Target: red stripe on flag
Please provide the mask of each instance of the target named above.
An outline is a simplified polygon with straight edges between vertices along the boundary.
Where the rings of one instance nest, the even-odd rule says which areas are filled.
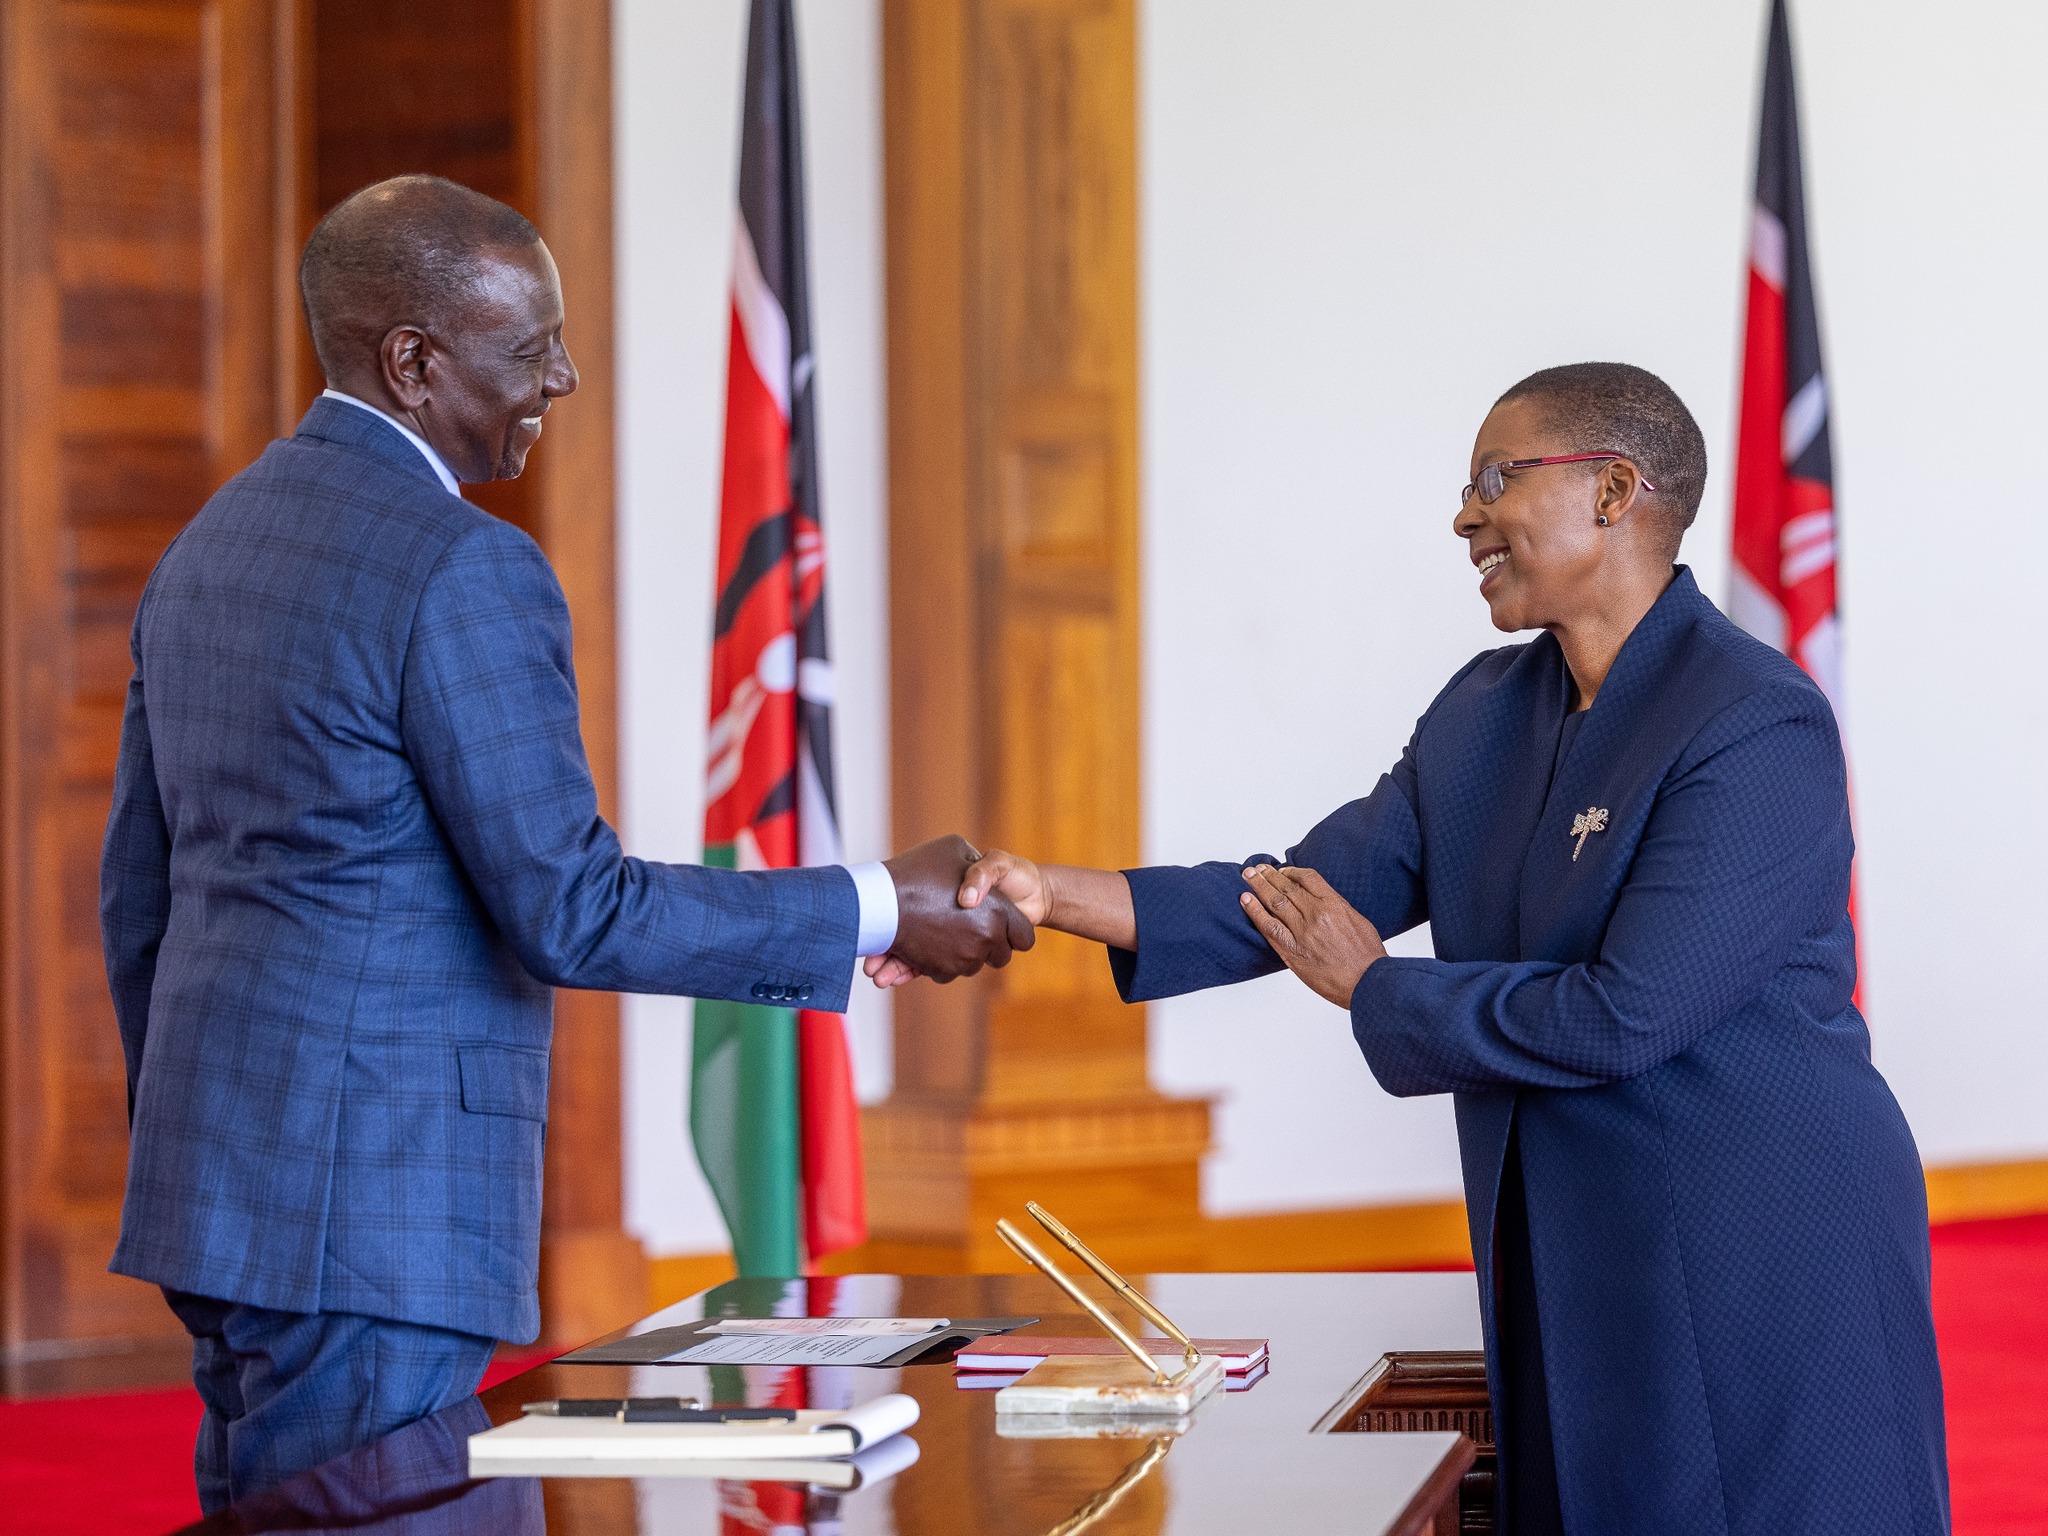
[[[806,1252],[814,1257],[856,1246],[866,1240],[863,1159],[853,1074],[843,1021],[839,1015],[807,1011],[799,1017],[799,1042],[804,1234]]]
[[[1761,591],[1779,598],[1780,542],[1785,517],[1783,506],[1787,479],[1782,455],[1783,419],[1787,398],[1785,379],[1785,306],[1783,296],[1752,268],[1749,282],[1735,487],[1732,554]]]
[[[797,842],[793,813],[757,821],[764,800],[793,771],[796,761],[796,699],[792,677],[769,679],[776,687],[764,686],[762,656],[772,644],[793,632],[791,564],[788,557],[756,581],[729,629],[714,642],[710,698],[713,721],[726,720],[739,754],[737,772],[706,808],[706,843],[733,843],[748,829],[766,868],[795,865]],[[717,590],[724,592],[756,527],[789,508],[789,427],[753,363],[736,305],[730,308],[729,359]]]

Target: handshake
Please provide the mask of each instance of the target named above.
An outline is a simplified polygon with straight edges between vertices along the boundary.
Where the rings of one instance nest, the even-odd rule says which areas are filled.
[[[956,835],[922,844],[886,863],[898,894],[899,928],[890,952],[866,959],[863,970],[880,987],[896,987],[920,975],[944,982],[991,965],[1004,966],[1014,951],[1032,948],[1036,928],[1043,925],[1121,950],[1138,949],[1138,926],[1133,894],[1124,876],[1116,871],[1037,863],[999,849],[981,854]],[[1259,860],[1243,867],[1238,903],[1246,920],[1286,966],[1320,996],[1346,1010],[1364,972],[1387,953],[1376,926],[1318,872]]]
[[[969,890],[968,873],[983,864],[983,855],[956,834],[928,841],[884,862],[896,886],[899,928],[889,953],[870,957],[863,968],[879,987],[891,987],[923,975],[942,983],[977,972],[985,966],[1006,966],[1013,952],[1032,949],[1043,912],[1023,910],[992,880],[984,896]]]

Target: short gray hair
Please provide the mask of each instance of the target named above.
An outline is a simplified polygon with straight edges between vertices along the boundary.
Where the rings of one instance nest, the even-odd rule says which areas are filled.
[[[534,225],[510,206],[441,177],[407,174],[371,185],[351,194],[322,218],[306,243],[297,271],[301,294],[316,353],[330,380],[375,348],[392,326],[409,322],[432,328],[445,325],[473,289],[479,256],[489,251],[522,251],[541,239]]]

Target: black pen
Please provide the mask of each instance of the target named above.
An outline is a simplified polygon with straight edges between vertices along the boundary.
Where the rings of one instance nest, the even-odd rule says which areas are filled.
[[[783,1407],[758,1407],[704,1408],[698,1398],[660,1398],[598,1399],[561,1399],[522,1404],[523,1414],[545,1416],[610,1418],[622,1422],[726,1423],[731,1422],[790,1422],[796,1419],[796,1409]]]

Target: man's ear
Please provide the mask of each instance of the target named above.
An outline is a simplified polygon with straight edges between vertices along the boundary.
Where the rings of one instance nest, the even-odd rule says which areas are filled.
[[[380,371],[385,389],[394,402],[407,411],[417,410],[429,397],[428,377],[431,359],[432,343],[426,333],[415,326],[400,325],[385,334],[379,350]]]

